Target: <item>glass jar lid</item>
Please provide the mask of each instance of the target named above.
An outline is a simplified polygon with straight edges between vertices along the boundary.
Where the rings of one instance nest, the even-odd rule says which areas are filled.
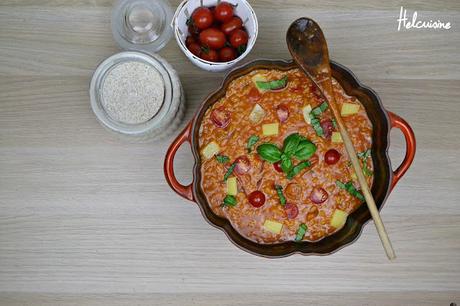
[[[172,30],[170,26],[173,14],[171,8],[166,0],[118,0],[113,7],[112,16],[112,33],[115,40],[122,49],[129,50],[135,50],[153,52],[157,52],[164,47],[172,36]]]

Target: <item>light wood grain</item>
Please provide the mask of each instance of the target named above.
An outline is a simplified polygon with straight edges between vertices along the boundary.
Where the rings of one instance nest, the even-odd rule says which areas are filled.
[[[172,137],[153,143],[129,143],[122,141],[99,126],[89,106],[88,85],[93,69],[102,60],[117,50],[110,33],[110,0],[78,0],[58,1],[6,0],[0,2],[0,305],[148,305],[268,305],[272,304],[313,305],[447,305],[451,302],[460,303],[460,180],[458,163],[460,144],[458,93],[460,89],[460,3],[456,1],[404,1],[404,7],[419,10],[419,15],[451,21],[454,29],[447,31],[420,30],[397,32],[399,1],[252,1],[260,22],[259,37],[250,58],[289,58],[284,43],[284,32],[291,21],[300,16],[313,17],[322,25],[329,43],[331,57],[352,69],[362,81],[377,91],[388,109],[404,117],[413,127],[419,143],[414,165],[398,184],[381,213],[398,256],[394,264],[386,261],[373,225],[367,225],[356,243],[328,257],[293,257],[271,260],[252,256],[234,247],[222,233],[206,223],[195,205],[180,198],[171,191],[163,179],[162,166],[164,154]],[[160,53],[178,70],[186,92],[188,108],[186,120],[190,119],[203,98],[221,82],[223,75],[204,72],[194,67],[172,41]],[[188,147],[180,149],[176,162],[177,175],[185,182],[191,179],[192,159]],[[404,155],[403,137],[394,130],[390,152],[395,167]]]

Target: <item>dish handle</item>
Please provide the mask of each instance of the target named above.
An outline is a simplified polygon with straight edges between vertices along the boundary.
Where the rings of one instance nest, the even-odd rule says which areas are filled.
[[[164,172],[166,180],[171,188],[178,194],[188,200],[194,201],[194,198],[192,188],[193,180],[191,184],[185,186],[178,182],[174,172],[174,161],[176,153],[183,143],[188,142],[191,146],[191,140],[192,120],[185,128],[177,137],[170,146],[166,154],[164,165]]]
[[[408,170],[414,159],[416,150],[416,142],[415,135],[412,129],[408,123],[404,119],[397,115],[389,111],[388,112],[389,118],[390,120],[391,128],[396,128],[400,129],[403,134],[405,138],[406,146],[406,153],[404,159],[397,169],[393,172],[393,179],[391,183],[391,191],[397,183],[406,172]]]

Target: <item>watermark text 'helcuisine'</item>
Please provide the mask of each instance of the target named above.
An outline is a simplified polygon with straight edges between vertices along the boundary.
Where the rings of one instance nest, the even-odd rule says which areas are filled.
[[[430,21],[417,20],[418,16],[417,11],[414,11],[411,20],[407,16],[407,10],[401,6],[399,18],[397,19],[398,23],[398,31],[406,29],[406,30],[413,29],[445,29],[447,30],[451,28],[451,22],[443,22],[439,20],[428,20]]]

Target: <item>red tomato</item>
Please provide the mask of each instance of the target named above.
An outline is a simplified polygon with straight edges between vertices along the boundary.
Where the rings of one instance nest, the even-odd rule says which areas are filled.
[[[186,41],[186,46],[188,47],[191,43],[195,43],[196,42],[194,38],[191,36],[187,36]]]
[[[241,29],[236,29],[238,30],[235,30],[231,33],[229,41],[234,48],[237,48],[243,45],[246,45],[248,41],[248,35],[245,31]]]
[[[257,208],[263,206],[265,202],[265,195],[260,191],[254,191],[248,195],[248,200],[249,202],[252,206]]]
[[[211,119],[216,126],[220,128],[224,128],[229,124],[231,115],[230,112],[221,107],[213,110],[210,115]]]
[[[284,122],[288,119],[289,113],[289,109],[286,105],[282,104],[280,104],[277,108],[277,115],[279,119],[280,122]]]
[[[232,31],[242,28],[243,24],[241,18],[234,16],[229,21],[222,24],[221,29],[226,35],[230,35]]]
[[[201,32],[199,36],[200,41],[203,45],[207,46],[212,49],[218,49],[222,48],[225,44],[226,40],[225,34],[221,31],[215,28],[210,28]]]
[[[329,119],[325,119],[320,122],[320,124],[322,128],[324,133],[324,137],[327,138],[331,137],[333,130],[334,132],[334,127],[332,121]]]
[[[226,22],[230,20],[233,16],[233,5],[227,2],[220,2],[216,7],[214,11],[214,17],[218,20],[222,22]]]
[[[214,19],[211,10],[208,8],[203,6],[198,8],[192,13],[192,15],[193,25],[198,28],[198,29],[203,30],[210,27],[212,24]]]
[[[261,99],[261,95],[258,89],[254,87],[249,91],[248,97],[251,102],[255,102]]]
[[[273,165],[274,169],[278,172],[282,173],[283,171],[281,167],[281,161],[277,161],[279,162],[275,162]]]
[[[218,60],[218,54],[215,50],[211,49],[206,49],[206,51],[202,51],[200,57],[205,60],[212,62],[217,62]]]
[[[201,51],[202,53],[201,47],[198,43],[194,42],[189,45],[188,46],[189,51],[193,54],[200,57],[201,55]]]
[[[225,47],[219,50],[219,60],[223,62],[227,62],[232,60],[236,58],[236,52],[233,48],[227,47]]]
[[[251,167],[249,159],[245,156],[239,156],[235,161],[236,165],[234,171],[239,174],[243,174],[247,173],[250,169]]]
[[[338,151],[334,149],[331,149],[327,151],[324,156],[324,160],[326,163],[326,164],[330,165],[334,164],[338,162],[341,156],[341,155]]]
[[[284,207],[288,219],[292,219],[296,218],[299,212],[298,206],[295,204],[291,203],[287,203]]]
[[[324,202],[328,199],[328,194],[326,190],[320,187],[314,187],[310,195],[310,198],[313,203],[320,204]]]

